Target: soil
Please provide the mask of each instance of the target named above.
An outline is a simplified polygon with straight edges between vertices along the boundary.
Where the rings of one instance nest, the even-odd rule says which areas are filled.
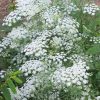
[[[9,0],[0,0],[0,19],[2,20],[4,17],[5,16],[8,14],[8,10]]]
[[[8,8],[10,2],[12,1],[10,0],[0,0],[0,41],[1,39],[1,38],[5,36],[6,34],[4,31],[3,33],[1,29],[2,29],[3,18],[7,15],[8,15],[9,11],[8,10],[9,6]]]

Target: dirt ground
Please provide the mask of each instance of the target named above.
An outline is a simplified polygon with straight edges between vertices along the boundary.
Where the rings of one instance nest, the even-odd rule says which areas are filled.
[[[8,14],[8,8],[9,0],[0,0],[0,19],[1,21],[4,17],[5,16]]]
[[[1,32],[2,22],[2,20],[4,17],[5,16],[8,14],[8,10],[9,0],[0,0],[0,40],[3,36],[7,35],[3,32]]]

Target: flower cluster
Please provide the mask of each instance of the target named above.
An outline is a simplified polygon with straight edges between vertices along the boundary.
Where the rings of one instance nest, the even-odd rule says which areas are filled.
[[[73,23],[73,26],[72,26],[70,22],[69,29],[66,31],[69,31],[74,30],[73,31],[71,34],[70,32],[65,34],[62,34],[62,31],[60,31],[59,34],[57,28],[54,29],[50,31],[48,30],[42,31],[44,32],[39,32],[35,33],[33,39],[32,39],[33,41],[25,46],[23,52],[25,52],[26,55],[29,55],[34,54],[38,56],[41,55],[46,54],[48,48],[50,51],[49,47],[51,44],[51,47],[55,47],[57,49],[61,48],[61,50],[69,50],[71,49],[73,45],[73,41],[77,40],[77,32],[76,34],[77,30],[75,25],[74,24],[75,24],[73,21],[72,25]],[[74,28],[72,29],[71,30],[71,26],[72,28],[74,25]],[[59,24],[59,28],[61,27]]]
[[[47,7],[47,4],[48,6],[51,2],[51,0],[36,0],[38,1],[32,0],[25,0],[27,1],[21,0],[16,0],[16,5],[15,6],[17,7],[16,10],[15,10],[8,15],[8,16],[4,18],[4,22],[6,22],[2,25],[6,25],[10,26],[13,24],[11,23],[16,23],[18,21],[23,19],[21,18],[27,18],[28,20],[32,17],[37,13],[41,11],[43,9]]]
[[[42,71],[46,70],[46,66],[41,62],[38,60],[31,60],[26,62],[24,62],[26,63],[22,65],[19,70],[20,70],[25,74],[23,75],[28,76],[29,74],[33,74],[31,75],[36,74]]]
[[[89,69],[88,65],[87,67],[85,63],[86,62],[84,62],[80,60],[78,63],[74,63],[72,67],[65,68],[65,67],[58,68],[51,77],[52,82],[53,82],[55,87],[60,88],[63,86],[67,86],[68,87],[74,85],[80,86],[88,84],[88,78],[89,74],[85,71]]]
[[[30,38],[30,32],[28,30],[21,26],[20,26],[16,28],[13,28],[11,32],[9,32],[7,36],[3,38],[1,43],[4,49],[5,48],[8,46],[10,46],[12,48],[18,47],[20,45],[20,41],[26,39],[26,38]]]
[[[44,52],[46,51],[42,52],[43,51],[42,48],[46,46],[44,46],[45,44],[45,42],[39,41],[37,38],[37,41],[32,41],[30,44],[26,45],[24,49],[25,55],[29,55],[33,54],[37,52],[40,54],[37,55],[41,55],[41,53],[46,53]],[[39,51],[40,52],[38,52],[38,51]]]
[[[44,58],[46,60],[44,61],[48,63],[48,65],[51,65],[53,63],[57,65],[56,67],[62,66],[64,61],[65,62],[68,60],[65,53],[63,52],[59,53],[55,53],[55,55],[48,55],[48,57]]]
[[[44,12],[43,12],[42,16],[43,20],[43,23],[49,28],[54,27],[56,23],[55,23],[58,19],[60,17],[61,13],[59,9],[59,7],[54,6],[49,8]]]
[[[98,96],[97,95],[96,100],[100,100],[100,96]]]
[[[3,70],[1,70],[0,73],[0,78],[4,78],[5,71]]]
[[[7,37],[4,37],[1,42],[0,45],[0,52],[1,52],[8,47],[11,43],[12,42],[11,38]]]
[[[17,94],[13,94],[11,91],[12,100],[28,100],[28,98],[33,97],[34,97],[34,94],[36,90],[36,86],[37,88],[40,84],[38,79],[37,81],[37,77],[33,76],[31,76],[31,77],[27,79],[26,83],[24,83],[22,87],[18,89],[17,87]]]
[[[25,28],[21,26],[20,26],[16,28],[15,29],[14,27],[10,33],[8,33],[7,37],[8,37],[14,40],[18,39],[19,40],[23,38],[23,39],[29,36],[29,31]]]
[[[77,29],[79,27],[79,23],[76,22],[76,20],[72,19],[71,17],[65,17],[61,19],[60,18],[58,19],[58,25],[56,26],[56,29],[58,32],[62,32],[64,33],[67,32],[70,33],[72,35],[73,33],[77,33],[79,31]],[[72,33],[72,34],[71,33]],[[76,35],[76,34],[75,35]]]
[[[91,37],[90,41],[92,41],[94,43],[100,43],[100,37]]]
[[[17,67],[19,68],[20,64],[22,64],[26,62],[27,61],[27,57],[21,53],[17,53],[17,55],[13,57],[12,62],[11,60],[11,64],[13,64]]]
[[[94,4],[86,4],[83,9],[83,13],[87,13],[94,16],[96,13],[96,12],[100,10],[98,6],[97,5],[93,3]]]
[[[67,8],[67,9],[68,14],[72,14],[71,13],[79,10],[75,4],[74,3],[70,3]]]

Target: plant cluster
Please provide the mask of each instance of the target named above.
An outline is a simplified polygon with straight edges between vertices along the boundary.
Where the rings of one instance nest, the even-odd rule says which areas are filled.
[[[0,43],[0,64],[1,62],[0,71],[0,100],[59,100],[100,100],[100,61],[99,63],[100,57],[100,8],[95,3],[91,2],[88,3],[83,0],[24,0],[16,0],[15,7],[10,13],[9,15],[4,18],[3,27],[9,28],[9,32],[5,38],[4,36]]]

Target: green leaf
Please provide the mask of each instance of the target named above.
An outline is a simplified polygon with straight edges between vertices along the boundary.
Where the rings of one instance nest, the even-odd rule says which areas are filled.
[[[95,61],[95,68],[99,70],[100,70],[100,61]]]
[[[0,100],[3,100],[3,98],[4,97],[0,96]]]
[[[22,73],[21,71],[17,71],[13,72],[11,72],[10,71],[9,76],[13,77],[11,76],[15,76],[18,75]]]
[[[10,78],[9,80],[8,78],[7,83],[9,87],[12,91],[14,93],[16,93],[16,88],[12,80]]]
[[[96,76],[96,79],[100,80],[100,72],[98,72]]]
[[[94,44],[92,47],[87,50],[87,54],[99,54],[100,52],[100,44]]]
[[[100,17],[95,19],[96,23],[96,25],[100,25]]]
[[[85,32],[88,33],[88,36],[90,32],[91,33],[93,32],[89,29],[84,25],[83,24],[84,34]]]
[[[12,77],[12,79],[16,82],[20,84],[22,83],[22,80],[16,76]]]
[[[5,99],[6,100],[11,100],[11,96],[9,90],[8,91],[7,87],[3,87],[2,92]]]
[[[14,72],[14,75],[18,75],[22,73],[22,72],[18,70],[19,71]]]

